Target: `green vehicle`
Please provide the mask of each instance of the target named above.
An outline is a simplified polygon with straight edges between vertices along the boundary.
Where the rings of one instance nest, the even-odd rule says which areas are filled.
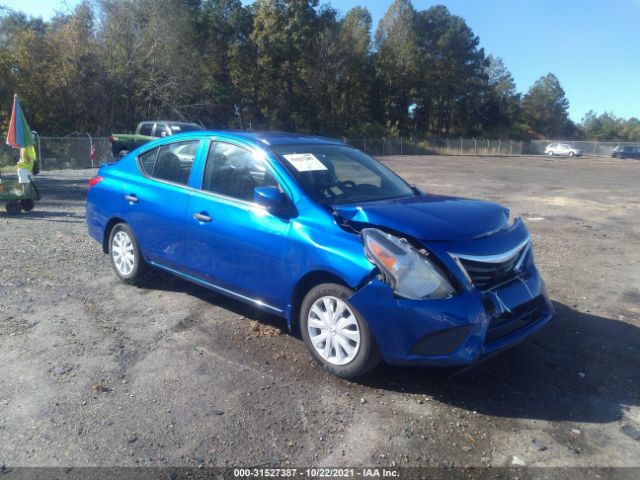
[[[113,158],[118,159],[125,155],[139,146],[157,138],[173,135],[184,132],[199,130],[204,130],[204,128],[197,124],[191,123],[168,121],[144,121],[139,123],[133,134],[113,134],[109,137],[112,147]]]
[[[24,211],[29,212],[35,207],[35,201],[40,200],[40,195],[34,183],[30,181],[29,183],[19,183],[13,180],[2,179],[0,182],[0,202],[4,201],[6,210],[9,215],[17,215]]]

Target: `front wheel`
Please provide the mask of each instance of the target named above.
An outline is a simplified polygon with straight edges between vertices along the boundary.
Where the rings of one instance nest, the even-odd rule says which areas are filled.
[[[375,367],[380,361],[380,355],[376,344],[366,322],[348,300],[354,292],[342,285],[326,283],[315,287],[308,292],[302,303],[300,314],[301,333],[306,346],[314,360],[330,373],[343,378],[353,378],[363,375]]]
[[[110,234],[109,243],[109,253],[112,265],[118,277],[126,283],[133,284],[139,282],[147,271],[147,265],[142,256],[136,240],[129,226],[124,223],[119,223],[113,227]]]
[[[569,157],[573,157],[575,155],[574,152],[569,152]]]
[[[547,154],[548,156],[552,156],[554,155],[552,151],[548,151]]]

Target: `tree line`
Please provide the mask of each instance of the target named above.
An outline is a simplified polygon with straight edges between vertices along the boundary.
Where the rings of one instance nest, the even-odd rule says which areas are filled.
[[[365,7],[355,7],[342,16],[330,5],[320,5],[318,0],[258,0],[247,6],[236,0],[84,0],[69,14],[58,14],[47,22],[1,6],[0,23],[0,122],[6,130],[13,92],[20,94],[31,126],[42,134],[57,135],[88,132],[99,134],[128,130],[143,119],[169,119],[198,122],[209,128],[286,130],[349,137],[380,136],[473,136],[512,138],[586,137],[604,140],[640,140],[640,125],[637,119],[626,120],[590,112],[578,126],[568,118],[568,101],[558,79],[551,73],[543,76],[524,94],[517,91],[513,77],[502,60],[486,53],[465,21],[441,5],[417,11],[409,0],[394,0],[373,33],[371,15]]]

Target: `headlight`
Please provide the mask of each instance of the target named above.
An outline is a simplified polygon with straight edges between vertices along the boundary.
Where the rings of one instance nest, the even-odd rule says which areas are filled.
[[[369,260],[379,268],[388,284],[392,287],[397,295],[410,299],[426,299],[445,298],[453,295],[455,291],[443,273],[424,255],[414,249],[407,241],[373,228],[366,228],[361,231],[365,254]]]

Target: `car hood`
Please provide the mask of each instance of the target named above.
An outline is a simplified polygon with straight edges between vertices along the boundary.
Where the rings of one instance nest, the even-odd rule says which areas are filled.
[[[426,241],[455,241],[482,237],[492,234],[508,227],[509,210],[504,207],[485,201],[434,195],[422,195],[414,197],[410,197],[366,203],[334,206],[334,210],[346,220],[390,229]]]

